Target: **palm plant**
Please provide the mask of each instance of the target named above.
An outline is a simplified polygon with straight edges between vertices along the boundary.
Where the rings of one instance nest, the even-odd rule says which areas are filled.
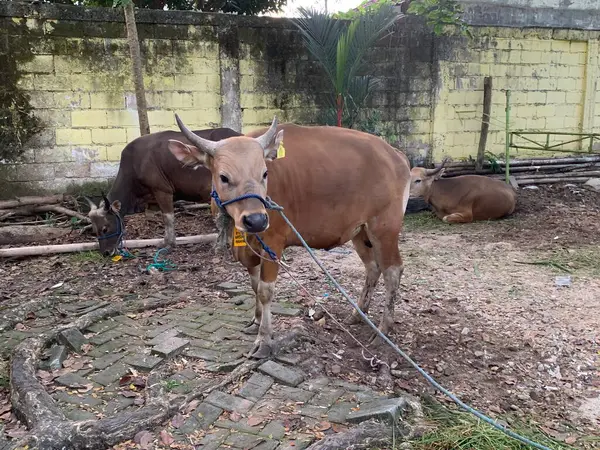
[[[332,109],[336,111],[336,124],[341,128],[345,114],[351,126],[369,96],[381,82],[372,75],[362,75],[366,64],[365,56],[370,47],[383,37],[400,16],[392,5],[387,5],[372,13],[362,15],[354,19],[350,23],[333,19],[329,14],[321,12],[313,8],[299,8],[300,17],[294,21],[301,33],[306,47],[322,66],[332,86]]]

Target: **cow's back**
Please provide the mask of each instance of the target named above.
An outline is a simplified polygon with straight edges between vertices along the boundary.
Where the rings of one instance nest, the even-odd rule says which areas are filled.
[[[211,175],[209,170],[203,167],[195,169],[183,166],[168,149],[168,141],[172,139],[191,144],[180,131],[162,131],[137,138],[124,149],[121,160],[121,165],[125,164],[127,172],[131,173],[133,182],[132,188],[143,196],[156,191],[174,194],[177,199],[208,202],[210,198],[211,182]],[[205,129],[193,132],[199,136],[211,140],[219,140],[240,134],[228,128]]]
[[[353,130],[334,127],[304,127],[291,124],[282,124],[277,128],[284,131],[283,142],[285,150],[285,158],[276,160],[267,164],[269,172],[268,193],[274,201],[284,207],[287,215],[312,246],[324,248],[346,242],[360,225],[393,205],[397,208],[400,217],[403,213],[407,202],[410,177],[410,168],[407,158],[380,138]],[[291,245],[297,245],[296,238],[290,234],[287,241]],[[279,220],[276,215],[271,214],[274,228]],[[265,130],[258,130],[248,135],[257,136]]]

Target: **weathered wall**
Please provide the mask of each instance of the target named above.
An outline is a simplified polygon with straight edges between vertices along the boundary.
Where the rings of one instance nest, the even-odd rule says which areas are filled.
[[[541,28],[473,27],[474,38],[433,38],[418,20],[404,21],[369,54],[369,70],[383,80],[369,107],[378,110],[389,133],[398,135],[401,147],[412,153],[437,160],[446,154],[456,157],[475,156],[481,121],[484,76],[493,75],[494,91],[488,150],[496,154],[504,152],[504,88],[513,91],[512,128],[547,128],[554,131],[600,131],[598,32]],[[29,94],[37,116],[44,120],[45,130],[28,143],[24,160],[18,164],[0,164],[0,197],[40,190],[60,191],[70,184],[107,179],[115,175],[122,147],[139,134],[122,13],[116,10],[2,2],[0,6],[0,58],[10,58],[19,70],[9,75],[20,90]],[[227,126],[245,131],[268,124],[275,113],[284,121],[314,123],[328,85],[318,65],[309,58],[293,25],[285,19],[252,18],[184,12],[138,11],[137,20],[143,55],[151,131],[175,128],[174,111],[192,128]],[[466,15],[476,24],[487,19],[471,8]],[[537,16],[532,13],[518,20],[534,23]],[[588,19],[584,28],[596,28],[594,17]]]

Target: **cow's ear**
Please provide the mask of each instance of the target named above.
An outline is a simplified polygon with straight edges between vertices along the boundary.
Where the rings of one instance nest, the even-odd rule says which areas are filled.
[[[111,206],[114,211],[119,212],[120,212],[121,204],[122,203],[118,200],[116,200],[112,202]]]
[[[207,155],[195,146],[176,140],[168,140],[168,148],[175,157],[186,166],[197,167],[206,164]]]
[[[267,146],[264,150],[264,156],[266,160],[270,161],[274,160],[278,158],[283,158],[285,155],[285,151],[283,145],[283,138],[284,130],[280,130],[277,134],[274,140],[269,144]],[[279,149],[281,145],[281,150]]]
[[[437,180],[441,178],[444,173],[446,169],[444,168],[442,168],[438,173],[434,175],[434,180]]]

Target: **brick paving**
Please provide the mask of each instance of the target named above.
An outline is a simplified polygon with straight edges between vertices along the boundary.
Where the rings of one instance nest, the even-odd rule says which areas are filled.
[[[244,356],[251,348],[254,337],[243,334],[240,330],[252,319],[254,298],[234,283],[225,283],[217,287],[230,295],[228,299],[215,299],[215,305],[203,306],[192,304],[180,309],[168,308],[149,314],[118,315],[95,323],[83,330],[70,329],[60,335],[57,342],[49,351],[40,368],[47,371],[56,370],[67,357],[73,370],[55,378],[47,384],[49,392],[68,418],[74,420],[90,420],[135,410],[144,403],[144,386],[137,385],[135,380],[157,369],[169,374],[159,381],[166,391],[173,394],[186,394],[201,390],[246,361]],[[311,379],[297,367],[298,357],[291,353],[263,363],[239,383],[212,392],[185,415],[183,423],[169,429],[176,441],[195,444],[195,448],[206,449],[228,448],[265,450],[304,449],[320,436],[336,432],[370,417],[396,417],[407,404],[401,399],[388,399],[368,387],[324,377]],[[23,339],[34,334],[31,329],[24,332],[12,330],[0,334],[0,347],[5,354]],[[273,310],[274,315],[297,316],[302,311],[293,305],[279,304]],[[92,306],[69,304],[71,310],[80,312]],[[51,324],[45,324],[38,332],[48,328]]]

